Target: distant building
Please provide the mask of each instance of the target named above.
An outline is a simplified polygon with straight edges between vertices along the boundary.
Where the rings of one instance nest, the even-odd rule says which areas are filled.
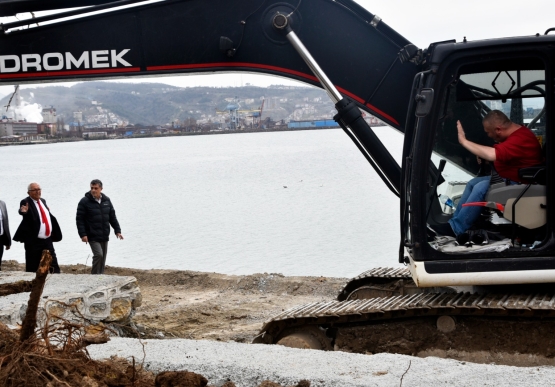
[[[0,137],[13,136],[13,127],[11,124],[11,119],[10,121],[4,116],[0,122]]]
[[[101,132],[89,132],[83,133],[83,138],[87,139],[94,138],[106,138],[107,136],[107,132],[103,131]]]
[[[7,119],[3,119],[0,123],[0,137],[11,136],[17,135],[20,136],[34,135],[38,134],[38,124],[24,121],[19,122],[15,122]]]
[[[42,109],[41,114],[43,118],[43,122],[46,123],[56,123],[56,109],[51,106]]]
[[[83,120],[83,113],[79,111],[75,112],[73,112],[73,115],[74,121],[78,122],[82,122]]]
[[[56,122],[57,124],[56,109],[51,106],[42,109],[41,114],[43,118],[43,124],[45,124],[48,129],[50,135],[55,135],[57,131],[57,127]]]
[[[51,134],[55,134],[56,132],[55,130],[56,124],[50,124],[42,123],[37,125],[37,130],[38,134],[48,135]]]
[[[38,134],[37,126],[38,124],[37,123],[27,122],[13,122],[13,130],[14,134],[23,136],[30,135]]]

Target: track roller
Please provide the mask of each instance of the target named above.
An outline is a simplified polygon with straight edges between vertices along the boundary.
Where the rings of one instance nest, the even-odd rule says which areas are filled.
[[[285,330],[280,336],[276,342],[276,344],[292,348],[327,350],[332,350],[331,339],[327,337],[324,331],[317,327],[298,327]]]

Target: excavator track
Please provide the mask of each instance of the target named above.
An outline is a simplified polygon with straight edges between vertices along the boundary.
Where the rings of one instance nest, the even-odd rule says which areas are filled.
[[[281,313],[265,323],[260,333],[255,339],[254,343],[279,344],[295,347],[367,353],[386,352],[409,354],[427,354],[444,355],[453,348],[457,348],[455,357],[478,361],[472,357],[464,357],[462,353],[480,353],[490,361],[495,358],[500,363],[521,365],[523,357],[534,364],[555,364],[555,293],[520,294],[453,292],[428,292],[424,288],[418,293],[381,297],[312,303],[295,307]],[[385,278],[405,281],[408,271],[394,272],[383,270],[366,272],[355,278],[368,285],[374,275],[379,283]],[[519,361],[514,360],[514,354],[521,357]]]
[[[400,268],[376,268],[366,271],[350,280],[340,292],[338,296],[338,301],[344,301],[349,299],[362,298],[368,298],[397,295],[406,293],[402,290],[408,283],[412,287],[416,287],[411,277],[410,272],[407,268],[402,267]]]

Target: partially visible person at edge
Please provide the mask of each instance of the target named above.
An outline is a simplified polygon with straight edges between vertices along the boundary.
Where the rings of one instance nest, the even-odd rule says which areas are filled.
[[[466,139],[464,129],[460,121],[457,121],[458,139],[459,143],[470,152],[481,159],[493,162],[495,170],[503,179],[512,184],[519,182],[518,169],[539,165],[542,161],[541,146],[533,132],[527,127],[514,123],[502,112],[498,110],[492,110],[484,118],[482,122],[486,135],[498,143],[492,147],[480,145]],[[491,175],[473,178],[468,182],[452,217],[447,223],[431,226],[439,235],[457,236],[467,231],[475,222],[479,218],[482,208],[478,206],[461,207],[465,203],[484,201],[490,185]]]
[[[43,250],[49,250],[52,256],[52,261],[49,270],[52,273],[60,273],[60,269],[54,247],[52,242],[59,242],[62,238],[62,232],[55,217],[51,213],[46,203],[45,199],[41,198],[42,191],[38,183],[34,182],[28,185],[28,197],[20,201],[20,206],[19,213],[23,218],[12,240],[24,243],[26,268],[26,272],[35,272],[38,270]]]
[[[91,274],[103,274],[105,269],[108,244],[110,232],[110,225],[114,230],[115,234],[118,239],[124,240],[120,226],[116,217],[115,210],[110,200],[106,195],[102,193],[103,186],[100,180],[96,179],[91,181],[90,185],[90,189],[80,201],[77,208],[76,221],[78,233],[82,241],[89,244],[93,255]]]
[[[4,246],[6,246],[6,250],[9,250],[11,246],[11,238],[10,234],[8,217],[7,210],[5,202],[0,200],[0,271],[1,269],[1,264],[4,250]]]

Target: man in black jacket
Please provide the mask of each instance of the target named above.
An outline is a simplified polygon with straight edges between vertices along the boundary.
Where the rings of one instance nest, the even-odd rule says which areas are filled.
[[[91,181],[90,185],[90,189],[80,201],[77,208],[76,221],[78,232],[82,241],[89,244],[93,253],[92,268],[91,274],[104,274],[110,230],[110,225],[114,230],[115,234],[118,239],[124,239],[121,233],[121,229],[116,216],[114,208],[109,198],[105,195],[101,193],[103,186],[100,180],[96,179]]]
[[[45,199],[41,198],[42,190],[38,183],[34,182],[28,185],[28,197],[20,201],[20,206],[19,213],[22,217],[22,220],[14,235],[13,241],[24,242],[26,267],[26,272],[35,272],[38,270],[43,251],[48,249],[52,256],[52,262],[49,269],[51,273],[60,273],[60,269],[58,263],[53,243],[62,240],[62,232],[55,217],[50,212],[50,210],[46,203]]]

